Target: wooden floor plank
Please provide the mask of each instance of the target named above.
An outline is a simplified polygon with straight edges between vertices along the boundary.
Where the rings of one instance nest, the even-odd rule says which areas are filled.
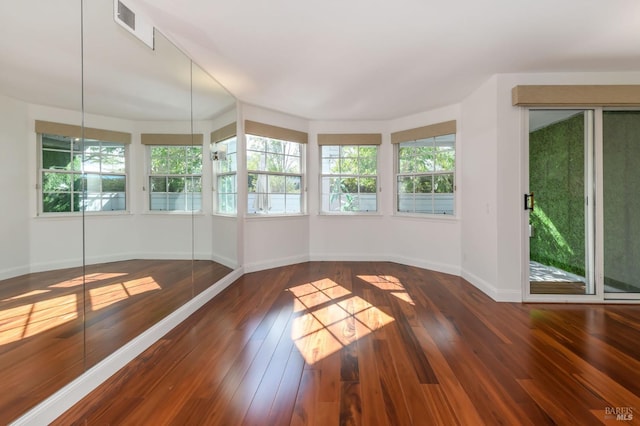
[[[63,415],[54,424],[88,423],[171,424],[324,425],[407,425],[416,424],[457,425],[507,424],[511,425],[592,424],[611,422],[611,409],[640,408],[639,390],[640,372],[640,306],[496,303],[459,277],[388,262],[309,262],[245,275],[96,390]],[[162,404],[155,414],[150,407]]]
[[[229,273],[230,269],[216,262],[183,260],[138,260],[92,264],[84,268],[71,268],[28,274],[0,281],[0,373],[6,388],[11,388],[13,392],[0,392],[0,425],[10,422],[103,359],[193,297]]]

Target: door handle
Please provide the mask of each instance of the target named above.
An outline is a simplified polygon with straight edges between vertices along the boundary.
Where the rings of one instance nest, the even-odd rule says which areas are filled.
[[[528,194],[524,194],[524,209],[527,210],[533,211],[534,209],[534,193],[532,192]]]

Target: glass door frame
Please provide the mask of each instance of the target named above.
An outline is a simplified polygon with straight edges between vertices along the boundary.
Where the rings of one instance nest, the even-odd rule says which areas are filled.
[[[592,286],[595,294],[531,294],[530,279],[530,252],[529,221],[530,211],[523,208],[521,212],[522,224],[521,228],[522,252],[522,298],[524,302],[544,302],[601,303],[605,301],[604,294],[602,232],[602,206],[599,188],[602,188],[602,108],[592,107],[568,107],[564,108],[550,107],[522,108],[521,122],[523,131],[521,163],[522,175],[522,194],[530,194],[529,169],[529,112],[533,110],[571,110],[587,112],[586,116],[585,137],[585,177],[584,175],[586,205],[585,210],[585,245],[586,257],[585,262],[588,285]]]
[[[603,302],[614,303],[636,303],[640,302],[640,292],[635,293],[627,292],[606,292],[604,284],[604,258],[605,260],[604,251],[604,197],[602,193],[597,199],[596,210],[596,246],[596,251],[597,281],[603,294]],[[596,184],[598,188],[604,188],[604,133],[603,124],[605,111],[640,111],[639,107],[607,107],[605,108],[596,108],[599,112],[599,126],[596,130],[599,136],[596,147],[597,151],[596,174]]]

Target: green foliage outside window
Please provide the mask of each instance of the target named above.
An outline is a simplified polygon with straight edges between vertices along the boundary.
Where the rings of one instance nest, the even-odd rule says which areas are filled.
[[[398,168],[397,181],[398,211],[409,212],[454,214],[453,195],[455,188],[455,135],[451,134],[414,141],[399,143],[398,148]]]
[[[92,140],[81,141],[68,137],[43,134],[42,139],[41,159],[42,195],[42,213],[91,211],[102,210],[124,210],[124,195],[126,191],[125,148],[123,144]]]
[[[322,165],[322,180],[323,192],[329,191],[323,195],[323,211],[341,211],[345,212],[362,211],[375,211],[377,207],[377,146],[363,145],[326,145],[321,147]],[[367,197],[368,194],[374,195]]]

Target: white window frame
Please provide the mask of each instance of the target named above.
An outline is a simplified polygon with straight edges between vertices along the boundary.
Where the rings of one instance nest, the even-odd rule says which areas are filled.
[[[146,184],[148,188],[148,194],[146,204],[146,208],[147,212],[156,213],[186,214],[198,213],[202,213],[203,187],[203,158],[204,150],[201,145],[146,145],[146,156],[147,160],[146,175]],[[182,178],[186,179],[193,178],[200,178],[200,191],[181,191],[185,194],[184,203],[184,209],[153,209],[152,206],[152,184],[151,182],[152,178],[161,178],[162,176],[166,179],[177,178]],[[200,173],[152,173],[152,150],[155,148],[180,148],[189,149],[198,148],[201,150],[200,157]],[[194,200],[189,194],[200,194],[200,207],[197,209],[188,209],[189,199]],[[167,198],[171,191],[159,191],[155,193],[164,193]]]
[[[256,135],[247,133],[245,136],[245,154],[247,181],[247,201],[246,212],[249,217],[270,216],[305,215],[305,157],[306,159],[305,143]],[[266,165],[256,169],[249,168],[250,152],[259,152],[265,154],[265,159],[268,154],[282,155],[285,156],[299,157],[300,168],[298,173],[287,172],[283,171],[272,171],[266,170]],[[258,178],[264,176],[266,181],[271,177],[283,177],[285,180],[285,192],[283,193],[285,202],[285,207],[284,211],[270,212],[271,193],[268,188],[268,182],[266,191],[255,192],[249,191],[250,179],[250,175],[258,175]],[[266,141],[275,141],[287,144],[295,144],[298,148],[299,156],[295,156],[286,153],[286,148],[284,153],[271,152],[266,147],[264,151],[257,151],[251,148],[251,138],[263,139]],[[286,204],[286,180],[290,177],[299,179],[299,192],[292,193],[299,196],[299,206],[297,211],[288,211]],[[259,204],[258,198],[261,193],[265,198],[264,204],[266,208],[252,207],[252,205]],[[254,193],[254,202],[249,200]]]
[[[237,215],[238,203],[238,181],[237,177],[238,173],[238,139],[236,135],[212,144],[211,158],[213,163],[214,189],[215,194],[214,201],[214,210],[215,214],[232,216]],[[222,204],[219,198],[223,195],[232,197],[233,209],[226,211],[221,211]],[[222,179],[232,177],[233,181],[232,188],[233,192],[220,192],[224,185],[221,184]],[[232,141],[235,142],[235,151],[229,151],[229,145]],[[224,165],[228,165],[228,170],[220,171]],[[233,156],[235,161],[229,160]]]
[[[405,215],[415,215],[427,217],[457,217],[457,211],[456,195],[457,187],[457,174],[456,170],[457,156],[457,137],[456,133],[450,133],[411,141],[406,141],[395,144],[394,152],[395,162],[394,197],[395,205],[394,209],[396,214]],[[423,143],[432,143],[435,149],[438,141],[444,141],[453,137],[453,169],[437,169],[437,160],[434,158],[432,170],[420,171],[401,172],[400,164],[401,160],[400,149],[413,146],[424,146]],[[431,178],[431,192],[426,192],[423,194],[431,194],[431,211],[420,211],[416,209],[416,194],[421,194],[421,192],[415,192],[415,186],[413,192],[400,192],[400,178],[409,178],[414,179],[427,178]],[[436,180],[437,176],[447,176],[452,175],[451,192],[444,192],[441,194],[449,194],[452,204],[451,211],[437,208],[437,199],[434,195],[438,194]],[[400,209],[400,200],[401,194],[413,195],[413,209]]]
[[[373,214],[378,213],[379,209],[379,198],[378,194],[379,190],[379,145],[371,144],[341,144],[331,145],[328,144],[319,146],[320,167],[319,193],[320,197],[320,214],[342,215]],[[362,174],[358,169],[358,173],[343,173],[341,165],[344,160],[349,159],[354,159],[359,165],[360,155],[360,148],[375,149],[375,174]],[[375,179],[375,190],[373,193],[369,192],[360,192],[361,185],[357,184],[357,193],[347,192],[332,192],[330,187],[326,191],[324,183],[326,179],[354,179],[359,183],[361,179]],[[359,204],[361,194],[375,194],[375,209],[362,209],[351,210],[349,204],[353,199],[350,200],[351,194],[356,194],[355,201]],[[325,161],[335,160],[338,161],[338,172],[334,173],[326,173],[324,166]],[[344,149],[356,149],[357,152],[356,157],[348,157],[343,155]],[[332,198],[335,194],[339,194],[338,203],[340,209],[331,209]],[[325,155],[325,149],[339,149],[338,156]],[[329,205],[328,210],[325,205]]]
[[[116,214],[129,213],[129,148],[127,143],[107,141],[95,139],[83,139],[47,133],[38,133],[38,176],[37,180],[38,194],[38,215],[49,216],[61,215],[100,214]],[[59,170],[45,169],[43,164],[44,158],[43,152],[45,149],[42,141],[45,136],[69,141],[71,148],[69,153],[72,160],[77,154],[83,159],[87,150],[74,151],[74,142],[80,142],[82,146],[86,143],[98,143],[101,147],[102,144],[121,145],[124,151],[124,171],[113,171],[103,170],[102,164],[104,155],[101,151],[97,154],[99,158],[99,171],[85,171],[84,160],[81,161],[80,170]],[[44,173],[57,173],[71,175],[72,185],[76,178],[80,178],[82,183],[86,181],[88,175],[97,175],[99,179],[100,191],[88,192],[83,183],[80,190],[71,190],[71,211],[64,211],[58,212],[44,211]],[[86,208],[87,196],[82,194],[97,194],[97,200],[105,199],[104,195],[113,193],[102,191],[102,176],[115,176],[124,177],[125,182],[124,193],[124,208],[95,210]],[[78,210],[73,210],[75,193],[85,201]]]

